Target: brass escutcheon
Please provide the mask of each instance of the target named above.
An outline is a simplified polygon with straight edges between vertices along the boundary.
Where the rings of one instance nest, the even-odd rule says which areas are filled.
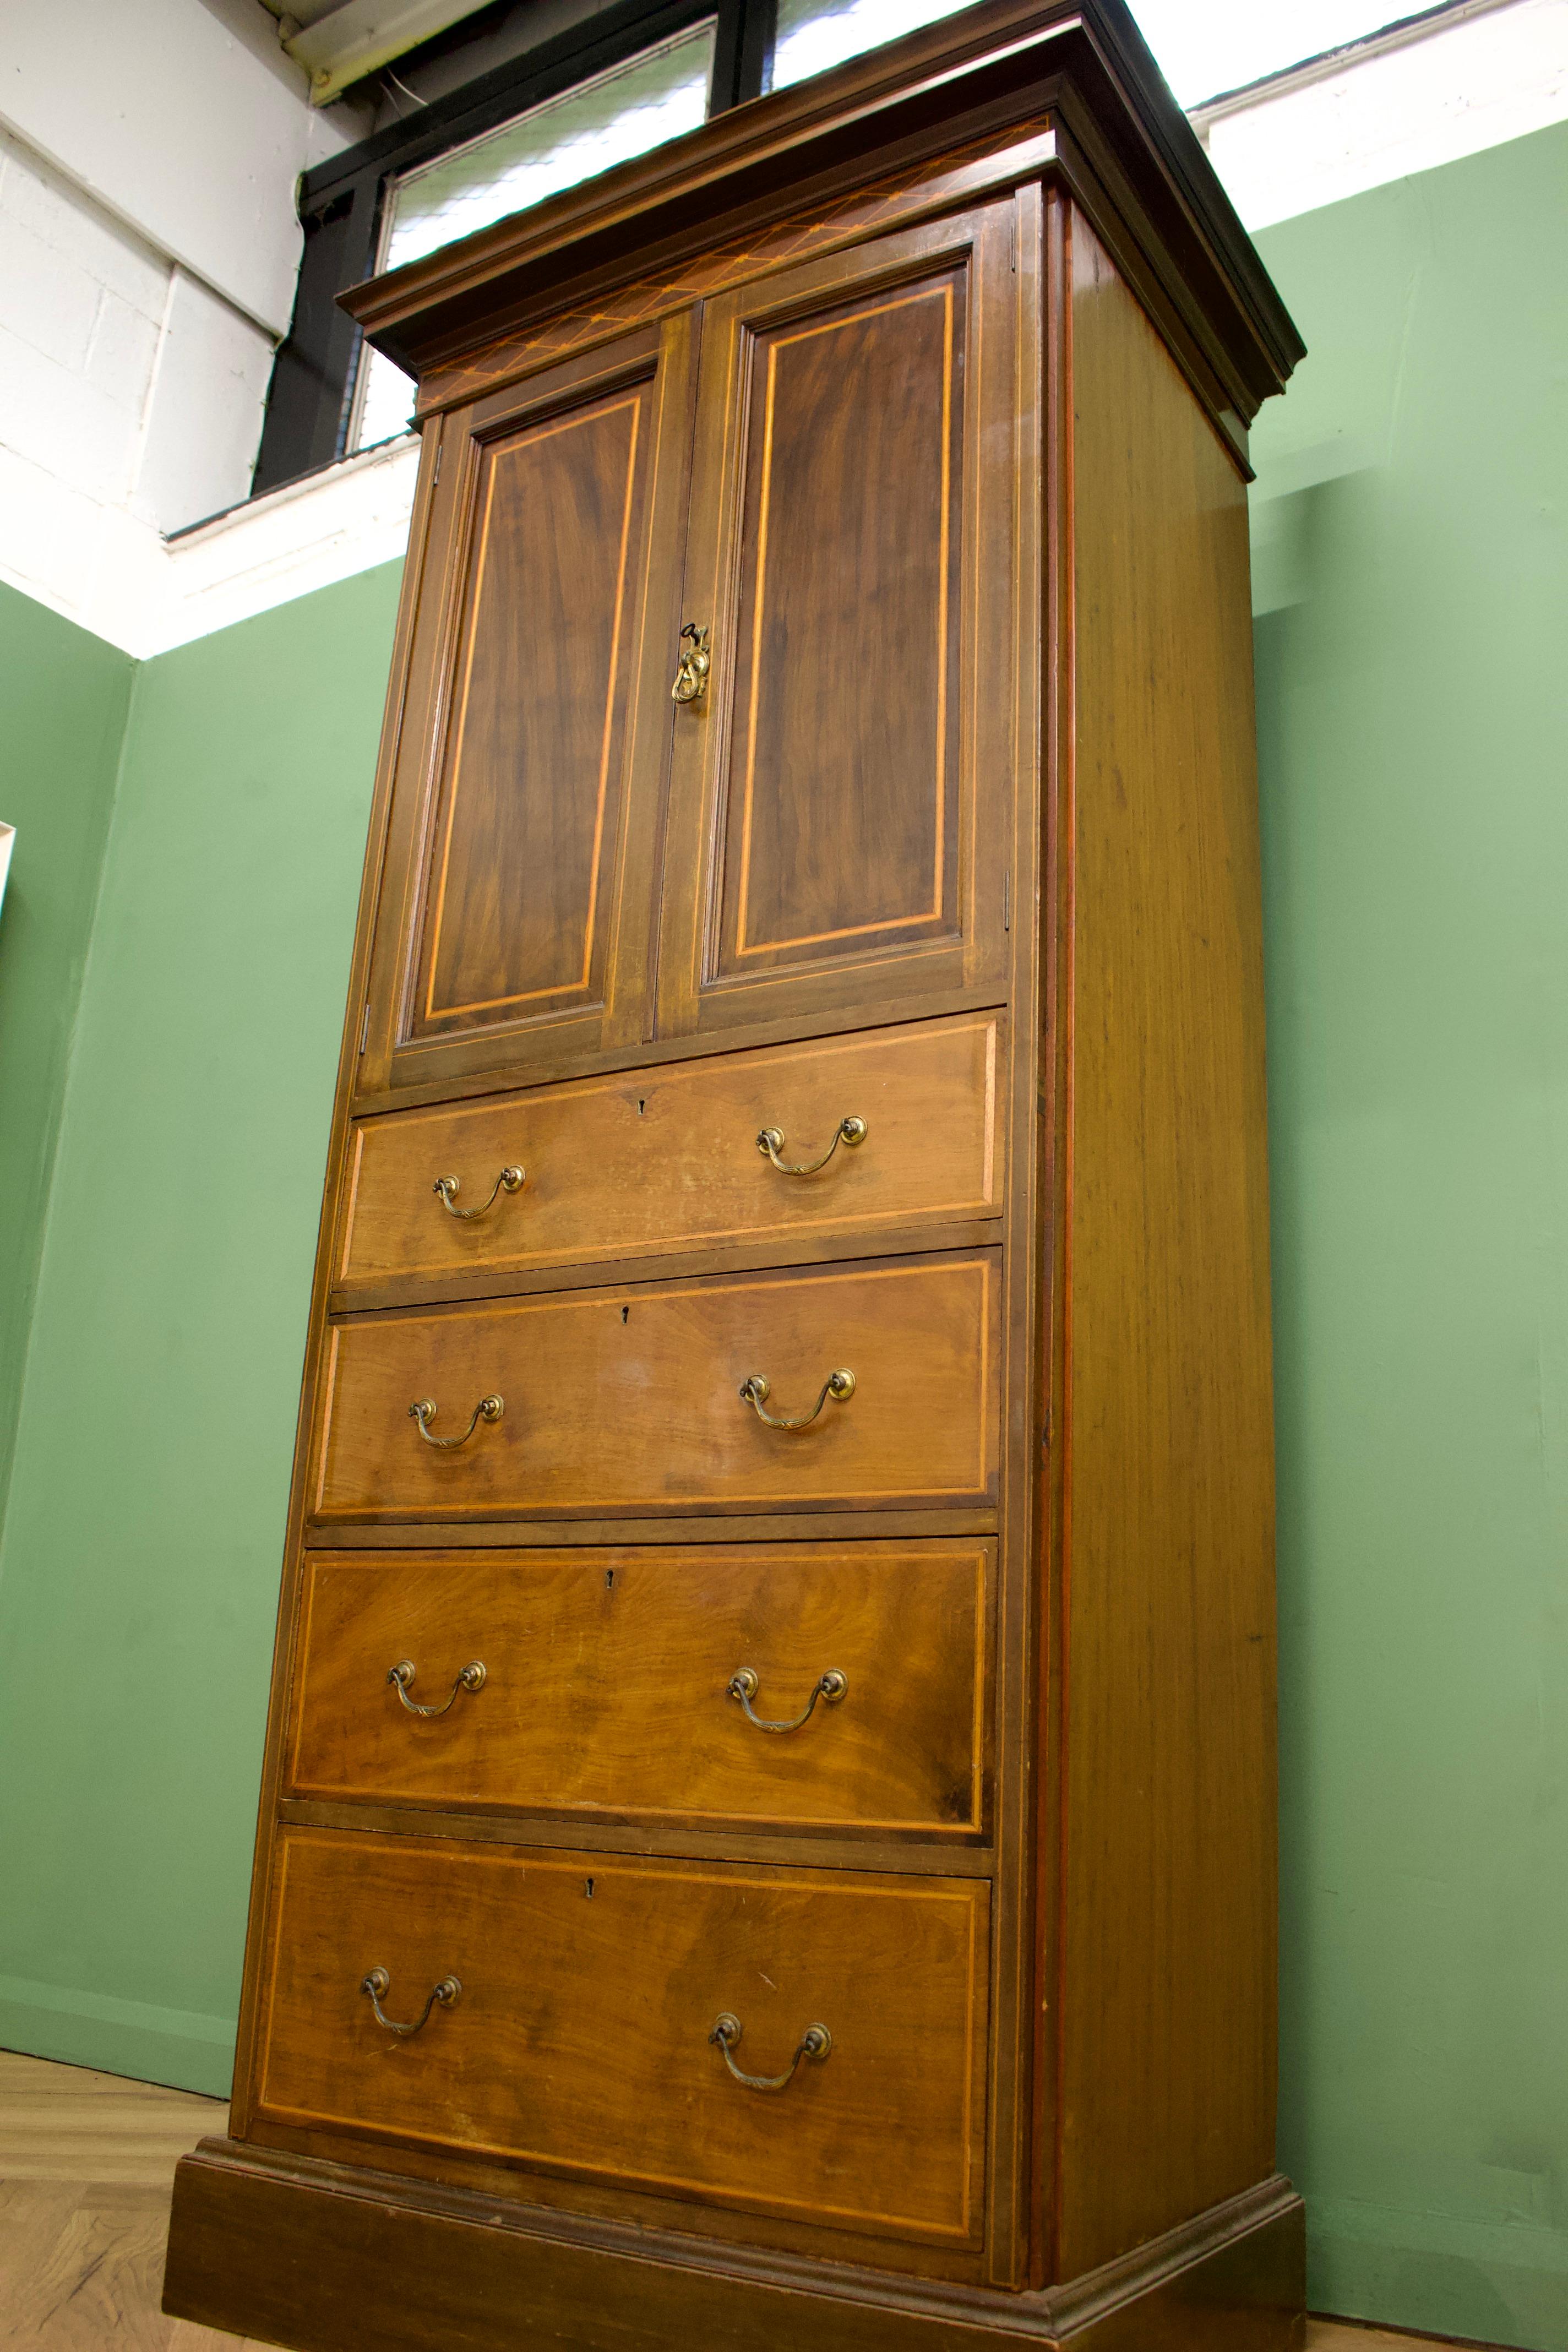
[[[688,705],[701,698],[706,693],[710,667],[709,646],[709,627],[687,624],[682,626],[679,638],[680,650],[678,668],[671,688],[671,698],[679,705]]]

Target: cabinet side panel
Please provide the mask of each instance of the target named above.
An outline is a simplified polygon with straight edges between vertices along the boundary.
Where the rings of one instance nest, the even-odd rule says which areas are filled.
[[[1071,288],[1075,773],[1068,1261],[1065,1850],[1057,2275],[1068,2279],[1263,2179],[1273,2169],[1276,2001],[1276,1803],[1272,1431],[1260,903],[1245,488],[1192,394],[1081,217],[1073,219]]]

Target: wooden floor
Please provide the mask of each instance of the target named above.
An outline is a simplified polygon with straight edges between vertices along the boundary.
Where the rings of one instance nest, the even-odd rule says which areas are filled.
[[[201,2137],[223,2131],[226,2111],[220,2102],[0,2051],[0,2348],[12,2352],[239,2352],[253,2342],[163,2316],[160,2309],[164,2242],[174,2163]],[[1331,2320],[1309,2323],[1308,2352],[1409,2352],[1433,2341]]]

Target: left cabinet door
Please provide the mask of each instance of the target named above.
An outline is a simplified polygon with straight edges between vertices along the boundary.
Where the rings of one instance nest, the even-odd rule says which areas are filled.
[[[655,851],[670,732],[669,683],[690,425],[690,323],[682,316],[510,385],[446,419],[405,695],[398,716],[386,849],[374,942],[363,1089],[457,1082],[500,1068],[532,1076],[645,1034]]]

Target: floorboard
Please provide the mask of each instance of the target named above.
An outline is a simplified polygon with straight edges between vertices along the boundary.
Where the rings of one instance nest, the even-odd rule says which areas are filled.
[[[224,2102],[0,2051],[0,2352],[270,2352],[258,2342],[168,2318],[159,2308],[174,2166],[202,2137],[223,2133],[227,2116]],[[1436,2340],[1321,2317],[1309,2321],[1307,2352],[1429,2352]]]

